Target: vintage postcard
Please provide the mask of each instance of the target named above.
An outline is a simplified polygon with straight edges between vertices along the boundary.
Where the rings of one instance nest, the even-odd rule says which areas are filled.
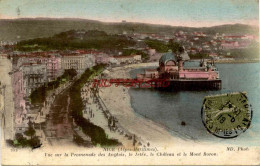
[[[259,40],[259,0],[87,0],[0,0],[0,81],[1,165],[260,165],[260,77]]]

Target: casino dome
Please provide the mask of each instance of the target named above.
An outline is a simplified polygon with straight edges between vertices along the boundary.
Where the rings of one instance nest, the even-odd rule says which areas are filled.
[[[175,64],[177,64],[177,59],[175,54],[170,51],[170,52],[165,53],[167,54],[162,55],[160,59],[159,60],[159,64],[163,64],[164,66],[167,62],[172,61],[174,61]]]

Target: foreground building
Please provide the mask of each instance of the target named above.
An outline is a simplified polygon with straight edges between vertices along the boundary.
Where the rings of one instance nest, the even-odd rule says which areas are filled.
[[[2,97],[1,111],[1,120],[3,132],[2,131],[3,137],[6,140],[10,139],[13,140],[15,132],[14,131],[14,113],[15,115],[14,106],[14,100],[13,100],[15,96],[14,96],[12,88],[12,80],[10,76],[10,75],[12,71],[12,65],[9,59],[3,56],[0,56],[0,74],[1,78],[0,93]]]
[[[25,97],[24,90],[24,84],[23,73],[21,69],[20,70],[16,70],[12,72],[12,85],[13,89],[14,99],[13,98],[14,103],[15,113],[14,111],[15,117],[14,115],[16,124],[21,124],[25,117],[23,116],[26,115],[26,109],[24,97]]]

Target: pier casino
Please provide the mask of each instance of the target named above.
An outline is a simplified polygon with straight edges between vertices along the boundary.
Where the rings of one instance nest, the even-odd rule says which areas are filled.
[[[137,74],[137,79],[147,80],[146,81],[158,79],[166,79],[170,81],[170,86],[166,89],[187,90],[204,90],[202,89],[209,90],[217,90],[221,89],[221,81],[219,78],[219,73],[213,62],[214,61],[208,62],[201,60],[199,67],[184,67],[184,62],[190,60],[190,58],[184,49],[183,51],[177,54],[170,51],[162,56],[159,60],[159,67],[155,69],[146,69],[144,74]]]

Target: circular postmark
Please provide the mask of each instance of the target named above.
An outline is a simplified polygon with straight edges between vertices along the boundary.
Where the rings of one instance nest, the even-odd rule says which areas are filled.
[[[237,92],[235,93],[231,93],[212,96],[207,96],[204,98],[203,105],[201,111],[201,115],[202,121],[204,125],[210,133],[218,137],[223,138],[233,138],[246,131],[250,126],[252,118],[252,106],[248,103],[247,92]]]

